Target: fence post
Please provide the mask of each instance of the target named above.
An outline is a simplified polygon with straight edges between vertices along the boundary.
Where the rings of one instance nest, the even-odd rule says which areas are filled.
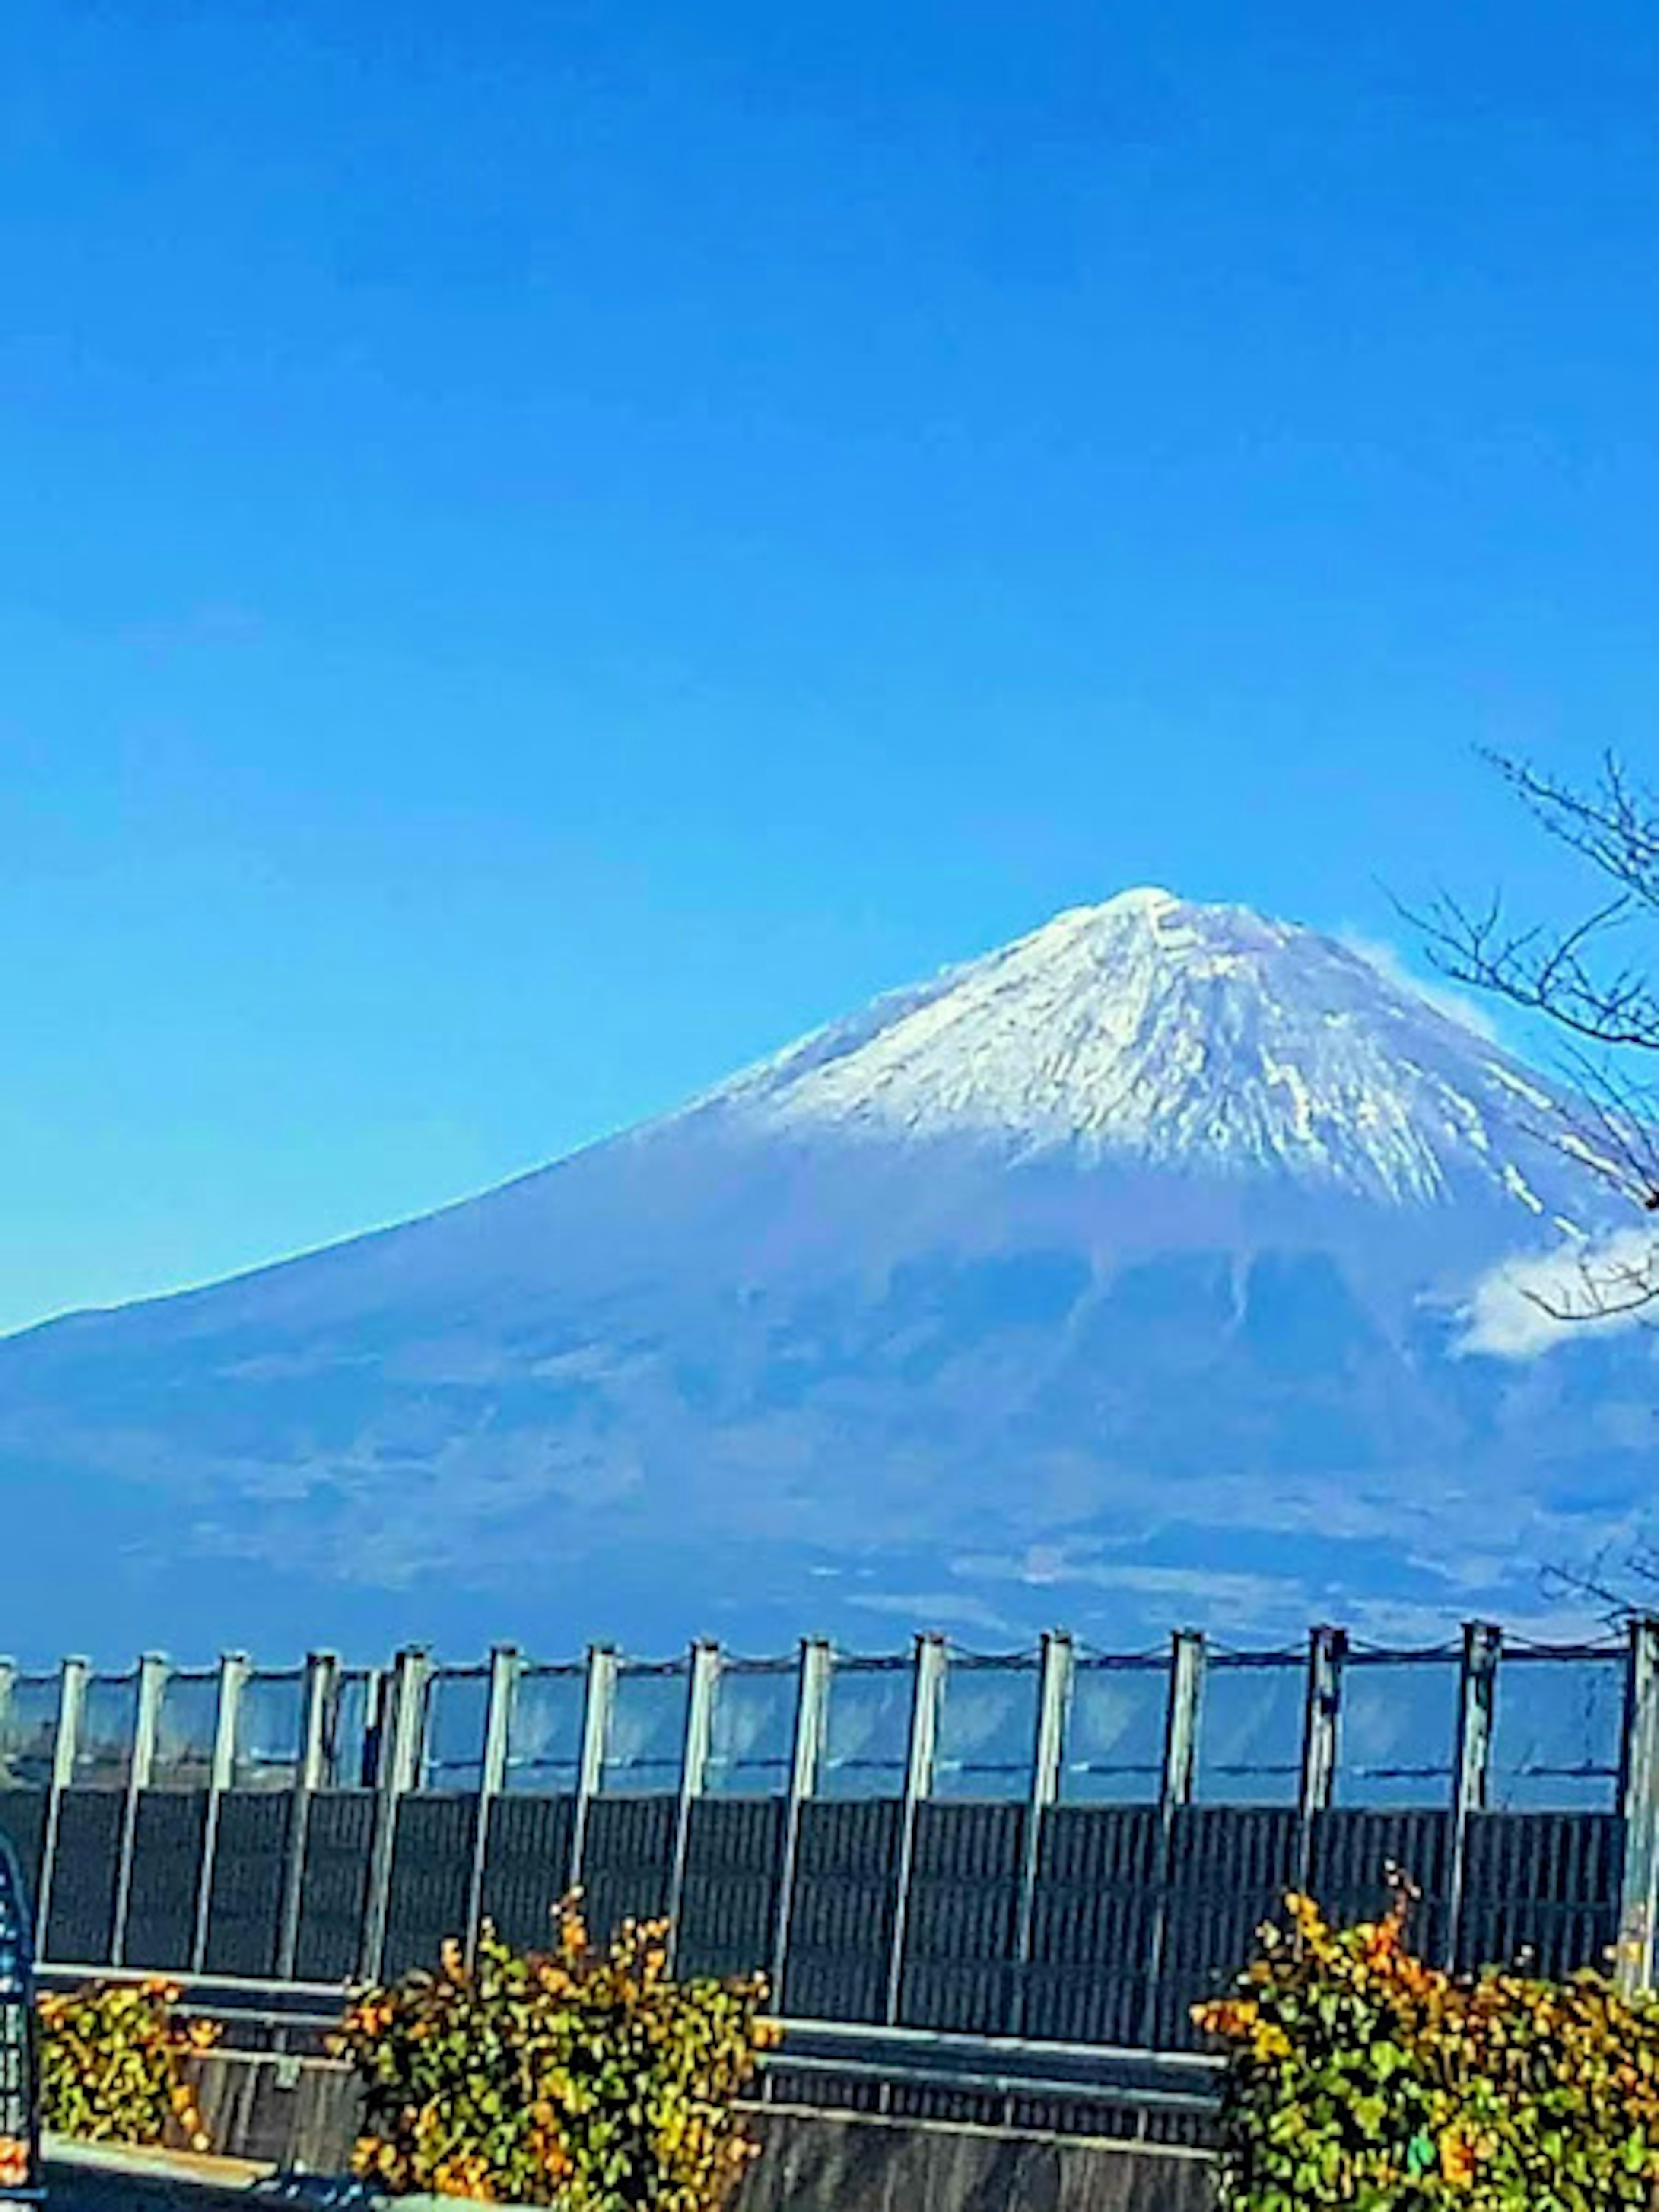
[[[237,1721],[242,1690],[250,1667],[246,1654],[228,1651],[220,1660],[214,1735],[204,1812],[203,1850],[190,1962],[191,1972],[202,1972],[205,1963],[222,1799],[233,1783],[237,1736]]]
[[[1337,1767],[1342,1671],[1348,1644],[1345,1629],[1322,1625],[1310,1632],[1298,1800],[1296,1887],[1305,1893],[1310,1883],[1313,1837],[1317,1817],[1331,1804]]]
[[[493,1808],[506,1785],[513,1705],[523,1662],[516,1646],[499,1645],[492,1648],[466,1910],[465,1941],[467,1959],[474,1959],[483,1913],[483,1896]]]
[[[1656,1906],[1659,1900],[1659,1620],[1645,1616],[1630,1623],[1626,1694],[1621,1761],[1625,1845],[1614,1970],[1620,1993],[1632,1997],[1653,1988],[1656,1950]]]
[[[130,1909],[137,1815],[141,1796],[150,1785],[161,1702],[169,1669],[165,1656],[147,1652],[140,1659],[129,1776],[121,1829],[111,1953],[112,1965],[123,1965]]]
[[[678,1957],[692,1806],[704,1789],[714,1707],[721,1662],[719,1643],[698,1638],[690,1647],[685,1726],[676,1812],[668,1899],[669,1929],[666,1946],[671,1972]]]
[[[290,1806],[275,1970],[278,1980],[295,1978],[311,1810],[314,1796],[331,1783],[330,1760],[338,1687],[339,1661],[332,1651],[314,1651],[307,1655],[303,1678],[299,1753]]]
[[[934,1632],[916,1637],[912,1667],[912,1695],[907,1760],[902,1800],[893,1927],[884,2015],[886,2025],[897,2024],[901,2005],[903,1960],[908,1924],[919,1809],[933,1791],[936,1756],[939,1713],[945,1673],[947,1647],[944,1638]]]
[[[568,1889],[574,1892],[581,1887],[590,1810],[600,1786],[610,1730],[617,1667],[617,1654],[612,1646],[596,1644],[589,1646],[580,1751],[573,1820]]]
[[[1464,1624],[1453,1796],[1453,1829],[1446,1928],[1443,1948],[1443,1963],[1450,1968],[1457,1960],[1466,1883],[1468,1833],[1471,1815],[1485,1808],[1497,1678],[1502,1638],[1500,1628],[1478,1620]]]
[[[37,1957],[46,1960],[49,1914],[63,1796],[73,1783],[89,1663],[83,1656],[64,1658],[59,1674],[58,1709],[36,1901],[35,1949]]]
[[[786,1802],[781,1872],[769,1992],[774,2012],[782,2012],[803,1808],[817,1791],[824,1747],[831,1667],[831,1647],[824,1638],[810,1638],[801,1640],[798,1662],[797,1692],[789,1780]]]
[[[1196,1769],[1206,1647],[1202,1632],[1185,1630],[1173,1634],[1157,1855],[1157,1869],[1141,2040],[1150,2046],[1156,2045],[1160,1987],[1167,1946],[1176,1814],[1191,1801]]]
[[[375,1780],[375,1805],[360,1964],[363,1981],[377,1981],[382,1972],[391,1899],[391,1885],[400,1801],[418,1780],[422,1759],[426,1686],[430,1665],[424,1650],[408,1646],[398,1652],[381,1706],[381,1724]]]
[[[1054,1631],[1042,1635],[1031,1775],[1023,1838],[1014,1945],[1014,1974],[1010,2004],[1009,2033],[1018,2035],[1024,2025],[1033,1946],[1036,1899],[1043,1829],[1048,1813],[1059,1798],[1066,1729],[1074,1676],[1074,1646],[1069,1635]]]

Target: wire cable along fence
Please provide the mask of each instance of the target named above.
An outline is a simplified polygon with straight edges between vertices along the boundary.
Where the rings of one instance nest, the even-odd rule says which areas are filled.
[[[581,1661],[547,1663],[501,1646],[483,1663],[447,1667],[410,1648],[380,1668],[349,1667],[326,1652],[271,1670],[231,1653],[210,1670],[175,1668],[156,1654],[107,1674],[72,1658],[48,1674],[0,1668],[0,1819],[33,1893],[42,1972],[160,1969],[188,1979],[335,1989],[421,1966],[488,1917],[515,1943],[544,1941],[554,1901],[578,1884],[597,1933],[628,1917],[669,1918],[678,1972],[768,1973],[775,2009],[805,2032],[843,2034],[996,2039],[1000,2046],[1190,2051],[1189,2006],[1231,1976],[1288,1887],[1309,1887],[1337,1915],[1374,1910],[1392,1863],[1421,1889],[1417,1940],[1431,1957],[1462,1965],[1528,1952],[1550,1972],[1616,1957],[1627,1985],[1650,1982],[1659,1848],[1659,1629],[1640,1622],[1618,1644],[1538,1648],[1474,1623],[1448,1648],[1377,1650],[1321,1627],[1298,1651],[1237,1653],[1183,1632],[1154,1654],[1100,1655],[1056,1632],[1029,1653],[987,1656],[924,1634],[906,1656],[848,1656],[811,1638],[790,1659],[737,1659],[707,1642],[665,1663],[596,1646]]]

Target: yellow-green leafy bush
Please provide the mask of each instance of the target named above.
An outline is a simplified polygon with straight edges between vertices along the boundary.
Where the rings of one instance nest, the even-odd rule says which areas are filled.
[[[760,2015],[764,1985],[757,1979],[674,1981],[668,1976],[662,1923],[627,1923],[607,1948],[590,1945],[573,1898],[558,1908],[556,1946],[548,1954],[516,1953],[486,1924],[471,1965],[447,1943],[439,1968],[363,1994],[349,2012],[337,2045],[351,2061],[366,2090],[366,2125],[354,2159],[356,2172],[393,2193],[428,2191],[483,2201],[553,2205],[565,2212],[712,2211],[725,2203],[753,2152],[732,2107],[774,2033]]]
[[[1222,2124],[1222,2203],[1231,2212],[1314,2212],[1339,2205],[1358,2212],[1423,2212],[1456,2206],[1467,2212],[1604,2212],[1604,2208],[1650,2206],[1659,2179],[1659,2005],[1626,2000],[1593,1972],[1557,1983],[1494,1969],[1454,1978],[1415,1957],[1406,1939],[1407,1905],[1403,1888],[1382,1920],[1333,1929],[1310,1899],[1290,1898],[1290,1929],[1263,1929],[1261,1951],[1229,1998],[1196,2008],[1195,2019],[1229,2048]]]
[[[209,2141],[185,2062],[216,2042],[218,2032],[208,2022],[182,2024],[173,2012],[180,1991],[159,1978],[140,1984],[94,1984],[70,1994],[45,1996],[39,2002],[41,2109],[46,2127],[82,2141],[207,2149]]]

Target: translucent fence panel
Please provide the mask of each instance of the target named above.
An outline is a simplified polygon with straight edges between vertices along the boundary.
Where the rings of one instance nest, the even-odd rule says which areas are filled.
[[[848,1660],[834,1663],[829,1681],[827,1724],[817,1795],[835,1798],[896,1797],[903,1794],[913,1696],[913,1668],[908,1661]]]
[[[182,1790],[204,1790],[210,1784],[218,1708],[218,1672],[181,1669],[169,1674],[161,1686],[149,1779],[152,1787]]]
[[[239,1790],[289,1788],[297,1780],[302,1746],[304,1678],[298,1669],[252,1673],[245,1679],[237,1706],[231,1783]]]
[[[1205,1675],[1200,1717],[1194,1794],[1198,1802],[1243,1805],[1293,1805],[1299,1796],[1307,1668],[1300,1656],[1267,1660],[1218,1656],[1209,1661]]]
[[[349,1670],[339,1674],[329,1721],[326,1770],[331,1787],[347,1789],[371,1786],[374,1778],[372,1731],[378,1722],[380,1686],[380,1670]]]
[[[124,1788],[131,1777],[137,1717],[137,1675],[135,1672],[118,1676],[93,1675],[87,1683],[74,1759],[74,1782],[80,1786]]]
[[[14,1675],[0,1717],[0,1786],[46,1788],[52,1780],[60,1701],[59,1676],[54,1674]]]
[[[669,1667],[621,1666],[617,1673],[602,1765],[600,1790],[605,1795],[654,1795],[678,1790],[682,1771],[690,1675],[683,1662]]]
[[[1334,1802],[1342,1806],[1443,1808],[1451,1802],[1462,1668],[1457,1658],[1433,1656],[1419,1659],[1351,1656],[1343,1666]]]
[[[506,1787],[511,1792],[548,1795],[574,1794],[578,1785],[586,1699],[586,1670],[574,1667],[526,1668],[518,1679],[508,1725]]]
[[[933,1789],[936,1796],[960,1799],[1022,1800],[1029,1795],[1032,1781],[1039,1673],[1035,1660],[978,1660],[952,1656],[945,1671],[936,1741]]]
[[[489,1686],[489,1671],[486,1668],[440,1670],[428,1680],[421,1787],[431,1792],[475,1793],[482,1785],[483,1759]]]
[[[729,1662],[721,1668],[715,1688],[704,1780],[705,1791],[715,1795],[756,1796],[784,1794],[790,1783],[799,1672],[794,1664]]]
[[[1623,1652],[1562,1656],[1540,1651],[1504,1653],[1497,1677],[1487,1801],[1495,1809],[1613,1810],[1616,1806],[1628,1664]]]
[[[1128,1662],[1083,1660],[1076,1667],[1064,1738],[1060,1790],[1062,1802],[1132,1803],[1156,1802],[1162,1791],[1170,1668],[1166,1661]]]

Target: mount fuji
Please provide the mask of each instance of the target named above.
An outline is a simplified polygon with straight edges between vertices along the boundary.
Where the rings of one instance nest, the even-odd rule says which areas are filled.
[[[1284,1639],[1322,1615],[1375,1635],[1430,1635],[1472,1611],[1537,1618],[1540,1567],[1631,1533],[1648,1504],[1655,1364],[1644,1330],[1553,1327],[1526,1289],[1630,1224],[1591,1159],[1571,1158],[1557,1086],[1348,946],[1305,929],[1146,890],[1064,914],[1011,945],[873,1002],[667,1115],[441,1212],[198,1291],[64,1319],[0,1342],[0,1503],[29,1538],[6,1601],[19,1650],[367,1647],[407,1636],[452,1650],[509,1636],[550,1656],[607,1637],[654,1653],[696,1632],[754,1651],[818,1629],[867,1646],[931,1623],[969,1643],[1004,1647],[1061,1620],[1098,1644],[1133,1648],[1187,1620],[1240,1643]]]

